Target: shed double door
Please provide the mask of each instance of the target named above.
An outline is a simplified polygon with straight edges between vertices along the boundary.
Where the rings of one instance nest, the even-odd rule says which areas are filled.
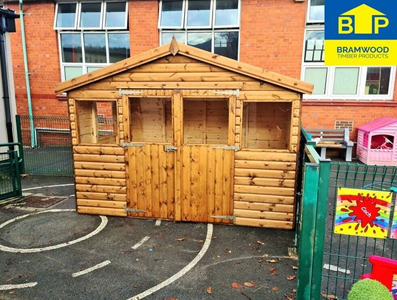
[[[124,115],[129,111],[124,123],[129,129],[125,139],[127,170],[128,210],[130,216],[169,219],[182,221],[230,223],[233,212],[234,141],[235,97],[217,95],[212,91],[192,91],[169,92],[163,91],[142,91],[139,97],[124,97]]]

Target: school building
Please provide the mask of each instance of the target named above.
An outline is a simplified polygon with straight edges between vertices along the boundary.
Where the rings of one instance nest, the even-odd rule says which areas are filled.
[[[68,114],[65,95],[54,93],[55,84],[94,70],[170,42],[173,35],[180,42],[266,69],[315,84],[313,95],[304,95],[302,114],[303,125],[307,128],[352,128],[351,137],[354,141],[357,135],[356,128],[375,119],[385,116],[397,117],[397,95],[395,89],[396,67],[369,67],[357,66],[341,67],[324,65],[324,0],[192,0],[66,1],[28,0],[23,2],[6,1],[5,6],[23,15],[26,38],[21,39],[21,20],[17,20],[17,32],[10,36],[17,112],[22,115],[27,115],[30,100],[33,116],[64,116]],[[28,71],[24,68],[23,47],[26,47]],[[29,86],[25,81],[27,71],[29,76]]]

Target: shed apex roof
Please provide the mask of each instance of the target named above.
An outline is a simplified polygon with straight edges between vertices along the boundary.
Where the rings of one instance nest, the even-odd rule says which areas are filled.
[[[364,125],[357,127],[360,130],[367,132],[373,131],[387,126],[392,124],[397,123],[397,119],[396,118],[386,117],[382,117]]]
[[[56,93],[66,92],[71,90],[120,73],[169,55],[182,55],[188,57],[210,64],[269,83],[302,93],[311,93],[313,89],[313,85],[309,83],[286,76],[260,68],[199,49],[194,47],[179,43],[174,38],[170,43],[150,50],[92,72],[80,76],[64,82],[59,83],[55,88]]]

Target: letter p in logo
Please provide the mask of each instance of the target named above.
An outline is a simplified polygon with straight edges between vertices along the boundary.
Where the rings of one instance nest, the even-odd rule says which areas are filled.
[[[379,28],[384,28],[388,26],[389,25],[389,21],[388,18],[384,17],[375,17],[374,20],[374,30],[375,34],[379,34]]]

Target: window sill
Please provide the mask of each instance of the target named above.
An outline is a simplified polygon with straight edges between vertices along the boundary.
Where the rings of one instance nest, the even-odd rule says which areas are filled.
[[[372,107],[397,107],[397,101],[395,100],[381,100],[377,101],[371,100],[319,100],[305,99],[301,102],[303,106],[349,106]]]

